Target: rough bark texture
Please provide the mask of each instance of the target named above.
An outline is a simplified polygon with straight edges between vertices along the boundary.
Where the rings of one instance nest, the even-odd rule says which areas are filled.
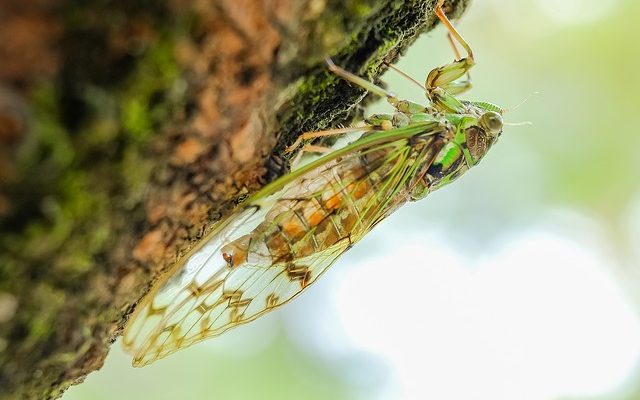
[[[433,0],[230,0],[108,1],[41,0],[33,2],[6,0],[0,4],[0,399],[46,399],[59,397],[66,388],[100,366],[134,306],[156,278],[241,199],[281,172],[282,148],[303,131],[319,129],[350,117],[364,93],[330,75],[321,63],[328,54],[341,66],[373,80],[382,70],[382,61],[392,62],[421,32],[434,27]],[[467,0],[447,1],[450,16],[458,16],[466,6]]]

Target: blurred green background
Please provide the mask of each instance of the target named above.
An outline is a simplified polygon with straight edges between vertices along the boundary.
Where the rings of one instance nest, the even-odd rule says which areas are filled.
[[[68,391],[64,400],[105,399],[439,399],[640,399],[640,134],[635,126],[640,102],[640,53],[640,3],[634,0],[476,0],[457,26],[473,47],[478,63],[472,73],[474,88],[465,98],[490,101],[510,109],[505,118],[512,123],[531,121],[531,125],[506,127],[503,137],[480,166],[451,186],[399,211],[378,227],[302,297],[278,311],[222,337],[192,347],[145,368],[135,369],[116,343],[102,369]],[[422,81],[430,69],[453,59],[441,27],[418,41],[397,66]],[[418,88],[391,71],[383,78],[397,94],[416,101],[424,99]],[[379,103],[372,112],[389,109]]]

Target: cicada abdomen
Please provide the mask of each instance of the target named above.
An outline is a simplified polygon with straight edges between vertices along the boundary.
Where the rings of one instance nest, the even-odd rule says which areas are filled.
[[[251,232],[224,246],[221,250],[230,268],[245,262],[258,263],[286,264],[288,277],[298,281],[302,288],[309,283],[312,277],[307,267],[295,265],[297,260],[322,252],[339,242],[353,243],[370,229],[381,216],[380,209],[390,210],[384,203],[392,202],[398,205],[407,200],[406,192],[397,186],[404,183],[393,179],[403,179],[394,162],[388,162],[396,148],[383,148],[343,160],[339,159],[292,185],[265,215],[265,220]]]

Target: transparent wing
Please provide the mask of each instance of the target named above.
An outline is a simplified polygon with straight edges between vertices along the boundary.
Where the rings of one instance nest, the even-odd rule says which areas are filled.
[[[186,319],[193,312],[196,301],[216,295],[223,297],[222,292],[215,290],[224,288],[222,284],[232,271],[226,268],[226,262],[222,257],[220,249],[225,243],[229,243],[245,232],[255,228],[264,217],[265,210],[256,205],[231,216],[214,227],[209,237],[202,240],[203,246],[194,249],[183,257],[184,263],[176,264],[175,269],[167,272],[138,305],[124,331],[123,348],[134,356],[133,365],[138,366],[145,365],[195,341],[189,340],[183,344],[180,337],[196,329],[195,325],[187,328],[190,321]]]
[[[134,355],[133,365],[143,366],[185,347],[252,320],[293,298],[313,282],[343,253],[393,208],[399,190],[416,169],[406,138],[390,136],[388,141],[374,141],[369,145],[343,152],[337,156],[326,157],[274,182],[266,192],[261,192],[236,213],[216,226],[203,245],[183,258],[185,262],[169,273],[139,305],[124,333],[124,348]],[[236,265],[225,258],[223,249],[231,243],[243,243],[243,239],[260,226],[262,230],[277,227],[288,230],[287,221],[295,221],[301,209],[311,218],[332,201],[337,202],[337,198],[354,200],[361,183],[372,174],[378,174],[379,181],[373,195],[361,198],[362,204],[357,208],[368,216],[345,215],[341,218],[354,218],[369,221],[350,233],[331,239],[324,237],[340,230],[324,229],[322,222],[301,233],[305,244],[325,240],[328,246],[315,245],[315,249],[297,249],[296,255],[275,257],[272,249],[255,247]],[[361,158],[370,155],[365,173],[353,173],[355,165],[362,165]],[[336,221],[325,217],[325,226]],[[430,153],[439,151],[436,145]]]

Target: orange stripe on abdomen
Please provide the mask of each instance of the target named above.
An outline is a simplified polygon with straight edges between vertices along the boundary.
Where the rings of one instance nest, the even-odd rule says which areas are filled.
[[[290,189],[267,213],[264,221],[249,234],[251,246],[242,257],[232,251],[225,254],[225,259],[233,260],[233,258],[250,260],[266,256],[274,262],[287,262],[325,250],[339,241],[348,237],[359,236],[372,225],[376,216],[380,199],[384,194],[378,193],[381,183],[389,172],[383,163],[386,159],[386,152],[379,151],[340,162]],[[244,247],[234,245],[235,241],[224,247],[229,250],[237,250]]]

